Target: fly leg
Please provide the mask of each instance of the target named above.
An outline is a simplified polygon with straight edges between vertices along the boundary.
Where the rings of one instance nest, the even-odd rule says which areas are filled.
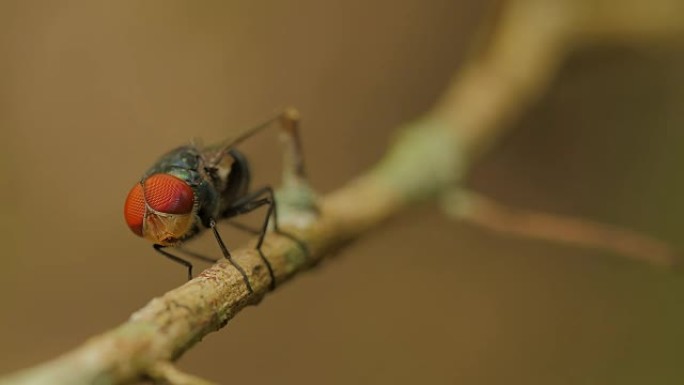
[[[191,280],[193,277],[192,273],[193,267],[192,263],[184,259],[165,250],[164,250],[167,246],[156,244],[152,246],[155,250],[167,258],[186,267],[188,270],[188,280]],[[178,247],[177,246],[177,250],[184,254],[202,261],[210,263],[214,263],[218,260]]]
[[[163,249],[167,247],[162,245],[154,244],[153,247],[156,251],[163,255],[167,258],[186,267],[188,270],[188,280],[192,280],[192,273],[193,265],[188,261],[169,252]]]
[[[253,290],[244,269],[233,260],[229,252],[221,238],[217,230],[215,221],[211,218],[210,223],[210,227],[215,236],[225,258],[239,271],[243,278],[247,287],[249,294],[253,293]],[[165,250],[164,250],[167,246],[156,244],[152,247],[158,252],[167,258],[186,267],[188,272],[188,280],[191,280],[193,277],[192,273],[193,267],[192,263],[184,259]],[[218,260],[180,248],[178,250],[192,257],[207,262],[214,263]]]
[[[234,261],[231,255],[220,236],[216,227],[216,221],[212,218],[209,219],[209,225],[225,258],[237,269],[242,276],[247,288],[249,293],[253,293],[253,289],[249,280],[246,273],[242,267]]]
[[[267,205],[268,207],[264,221],[260,230],[256,248],[269,273],[271,281],[269,288],[273,290],[276,285],[275,275],[271,264],[261,250],[271,217],[273,217],[273,227],[274,231],[290,239],[299,245],[308,256],[308,250],[304,244],[298,239],[292,235],[280,230],[278,226],[276,203],[273,190],[270,186],[267,186],[245,196],[237,201],[222,213],[223,218],[229,218],[248,213],[262,206]],[[246,226],[238,225],[245,230],[250,231]]]
[[[227,221],[226,223],[231,226],[235,227],[237,229],[253,235],[259,235],[261,231],[249,226],[242,223],[237,222],[233,221]]]
[[[188,256],[207,263],[215,263],[219,260],[218,259],[212,258],[181,247],[176,247],[179,251]]]

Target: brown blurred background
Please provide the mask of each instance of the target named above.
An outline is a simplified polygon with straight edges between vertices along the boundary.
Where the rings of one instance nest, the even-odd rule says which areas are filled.
[[[46,360],[121,322],[153,297],[184,282],[184,269],[163,259],[125,227],[121,211],[126,194],[144,170],[163,152],[198,136],[208,143],[263,118],[279,106],[296,105],[304,116],[304,144],[313,183],[322,193],[335,189],[380,158],[395,126],[419,115],[433,103],[466,55],[487,4],[476,1],[313,1],[260,3],[155,1],[98,3],[85,1],[29,2],[0,1],[1,258],[0,283],[0,374]],[[410,210],[313,271],[296,278],[256,307],[243,312],[225,329],[206,338],[179,361],[182,368],[221,383],[640,384],[670,384],[684,375],[679,354],[684,344],[684,276],[597,251],[503,237],[444,218],[432,204]],[[601,45],[574,54],[545,97],[474,170],[469,184],[507,203],[610,222],[651,234],[682,248],[684,133],[684,48],[662,45],[638,48]],[[258,184],[278,182],[280,162],[275,132],[261,134],[241,147],[251,156]],[[227,228],[223,237],[236,246],[244,237]],[[198,241],[212,250],[211,238]]]

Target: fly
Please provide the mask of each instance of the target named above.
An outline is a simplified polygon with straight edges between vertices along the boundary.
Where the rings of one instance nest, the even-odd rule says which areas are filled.
[[[263,206],[267,206],[267,213],[260,230],[251,230],[258,235],[256,248],[270,276],[270,289],[275,288],[275,278],[272,266],[261,250],[270,221],[273,217],[273,230],[292,239],[303,247],[302,243],[292,236],[281,231],[278,226],[276,204],[273,189],[267,186],[254,190],[250,189],[251,175],[249,163],[245,156],[233,147],[279,118],[298,144],[297,129],[297,114],[295,110],[287,110],[260,125],[247,130],[220,144],[205,148],[195,145],[181,146],[162,156],[142,177],[129,192],[124,205],[124,216],[129,228],[137,235],[151,241],[155,250],[173,261],[183,265],[188,269],[188,279],[192,278],[192,263],[170,252],[166,248],[179,246],[184,242],[193,238],[207,229],[212,232],[223,255],[241,274],[249,292],[254,292],[244,269],[233,260],[216,227],[216,222],[248,213]],[[189,255],[203,259],[207,258],[185,251]]]

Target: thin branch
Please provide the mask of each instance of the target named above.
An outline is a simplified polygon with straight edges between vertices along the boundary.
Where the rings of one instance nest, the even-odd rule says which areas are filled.
[[[506,206],[476,193],[463,191],[456,191],[444,199],[446,210],[454,217],[496,232],[515,236],[569,244],[582,247],[601,249],[639,261],[659,266],[673,267],[681,263],[681,258],[673,248],[664,242],[628,229],[589,220]]]
[[[589,0],[511,0],[502,2],[501,11],[482,47],[465,66],[434,110],[421,119],[406,126],[380,164],[344,187],[320,200],[318,215],[310,215],[315,195],[301,183],[285,183],[285,192],[279,195],[279,206],[295,207],[282,212],[281,219],[289,224],[287,231],[304,241],[310,251],[308,255],[288,238],[270,233],[262,250],[270,259],[277,282],[284,282],[395,214],[407,205],[438,196],[457,185],[467,173],[470,163],[494,143],[514,119],[539,98],[573,44],[589,40],[591,26],[601,26],[603,21],[593,18]],[[53,360],[2,379],[0,384],[119,384],[137,380],[159,368],[160,362],[173,361],[208,334],[221,328],[244,307],[260,302],[268,290],[269,276],[255,250],[244,248],[233,252],[234,258],[246,271],[255,292],[248,294],[241,275],[224,259],[189,282],[154,299],[118,327],[92,338],[79,347]],[[608,29],[595,28],[597,34]],[[622,23],[628,31],[631,23]]]
[[[152,379],[159,383],[162,383],[170,385],[217,385],[214,383],[180,371],[176,366],[169,362],[160,362],[155,364],[148,370],[147,375]]]

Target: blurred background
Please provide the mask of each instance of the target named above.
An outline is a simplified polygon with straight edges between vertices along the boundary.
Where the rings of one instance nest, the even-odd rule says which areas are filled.
[[[184,282],[185,270],[157,255],[146,241],[133,235],[123,221],[122,206],[129,189],[160,154],[195,137],[210,143],[264,118],[280,106],[295,105],[303,115],[303,139],[312,183],[321,193],[332,191],[379,160],[396,126],[420,115],[434,103],[468,53],[489,2],[429,0],[350,2],[336,0],[262,3],[155,1],[133,2],[26,2],[0,1],[0,243],[0,374],[47,360],[120,323],[152,298]],[[679,353],[684,345],[684,275],[633,261],[612,254],[550,243],[504,237],[444,217],[434,205],[423,205],[402,214],[314,270],[297,277],[255,307],[244,310],[224,329],[207,337],[178,361],[183,369],[221,383],[345,384],[349,383],[514,384],[670,384],[684,375]],[[474,169],[468,185],[513,205],[590,218],[631,228],[667,241],[682,249],[684,140],[684,46],[670,43],[634,46],[602,44],[574,52],[544,97]],[[279,183],[280,153],[274,130],[260,134],[241,146],[253,163],[257,185]],[[223,238],[236,247],[245,237],[225,227]],[[206,236],[197,242],[213,251],[212,240]]]

